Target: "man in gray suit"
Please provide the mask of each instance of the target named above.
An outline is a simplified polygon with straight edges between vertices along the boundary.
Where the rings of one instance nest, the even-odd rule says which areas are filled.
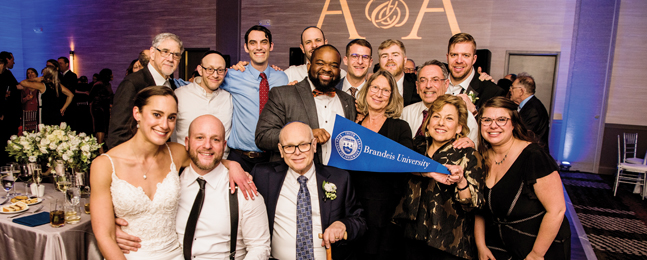
[[[297,84],[272,88],[269,93],[268,101],[259,117],[255,135],[255,142],[260,149],[273,152],[269,161],[276,161],[281,160],[277,145],[280,131],[288,122],[299,121],[307,124],[313,129],[313,133],[318,143],[318,154],[315,159],[322,164],[327,164],[330,155],[331,145],[329,141],[334,125],[335,118],[337,114],[354,121],[356,114],[354,97],[334,87],[340,82],[340,71],[341,57],[339,52],[333,45],[322,45],[313,51],[308,68],[308,76]]]

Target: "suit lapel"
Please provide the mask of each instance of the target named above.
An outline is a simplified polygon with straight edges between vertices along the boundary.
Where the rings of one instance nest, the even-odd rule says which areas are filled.
[[[149,69],[148,70],[148,66],[144,66],[143,72],[144,76],[144,79],[147,84],[147,86],[155,86],[156,84],[154,79]]]
[[[322,229],[326,229],[330,224],[330,218],[332,200],[323,200],[325,193],[323,189],[323,181],[329,181],[330,174],[326,171],[323,165],[315,163],[315,167],[317,179],[317,189],[318,191],[317,198],[319,201]]]
[[[270,226],[270,230],[273,230],[274,218],[276,213],[276,209],[278,200],[287,172],[288,168],[284,162],[274,167],[274,172],[269,172],[268,181],[269,185],[268,189],[269,193],[269,197],[265,199],[268,207],[271,211],[268,210],[268,214],[270,218],[269,222]],[[269,234],[272,235],[272,233]]]
[[[317,112],[315,103],[314,98],[312,95],[312,91],[309,85],[307,78],[300,82],[295,86],[298,93],[304,105],[305,110],[304,110],[310,122],[308,122],[310,126],[314,129],[319,128]]]
[[[342,90],[338,89],[336,89],[336,94],[339,98],[343,108],[344,113],[344,117],[350,120],[354,121],[356,112],[354,98]]]

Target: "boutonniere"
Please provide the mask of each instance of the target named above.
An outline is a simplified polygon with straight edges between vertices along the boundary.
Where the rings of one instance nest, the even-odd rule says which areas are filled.
[[[335,184],[325,181],[324,180],[322,186],[323,188],[325,193],[323,198],[325,202],[327,200],[325,199],[335,200],[337,197],[336,192],[337,188]]]
[[[472,103],[474,103],[480,98],[475,96],[477,95],[472,91],[470,91],[470,93],[468,95]]]

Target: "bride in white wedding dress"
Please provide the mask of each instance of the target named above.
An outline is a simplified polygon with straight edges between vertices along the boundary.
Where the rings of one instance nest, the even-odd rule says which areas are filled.
[[[174,130],[177,113],[177,99],[170,87],[147,87],[136,95],[133,116],[137,124],[135,135],[129,140],[113,148],[107,153],[94,160],[91,167],[91,219],[94,232],[103,256],[107,259],[143,259],[182,260],[182,252],[175,230],[177,209],[180,189],[179,175],[176,165],[183,166],[187,160],[185,149],[181,144],[166,142]],[[124,255],[117,245],[115,238],[115,216],[129,222],[128,227],[123,227],[124,231],[142,239],[141,248],[136,252]]]

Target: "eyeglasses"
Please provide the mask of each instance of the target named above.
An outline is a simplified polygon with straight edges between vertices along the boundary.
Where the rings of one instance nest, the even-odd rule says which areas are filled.
[[[354,53],[350,54],[351,61],[352,60],[359,60],[360,58],[364,60],[369,60],[371,59],[371,55],[362,55]]]
[[[303,153],[307,152],[311,150],[312,144],[314,142],[314,138],[310,143],[304,143],[296,145],[281,145],[281,146],[283,150],[286,154],[291,154],[295,153],[297,148],[298,148],[301,153]]]
[[[441,82],[443,82],[447,79],[445,78],[441,78],[436,77],[429,79],[425,78],[421,78],[417,81],[421,84],[426,84],[430,82],[436,85],[440,83]]]
[[[211,75],[212,74],[215,72],[217,72],[218,75],[224,75],[226,69],[219,68],[217,69],[204,67],[203,65],[200,65],[205,71],[207,75]]]
[[[493,123],[491,122],[496,122],[496,125],[500,127],[501,127],[505,126],[510,119],[511,118],[505,117],[501,117],[494,119],[486,117],[482,117],[480,121],[483,126],[489,126]]]
[[[182,55],[182,53],[181,52],[177,53],[170,52],[170,51],[166,49],[162,50],[156,47],[154,47],[156,50],[160,52],[160,54],[163,58],[167,58],[170,55],[172,55],[174,60],[180,60]]]
[[[384,88],[386,89],[382,89],[379,87],[374,85],[369,87],[369,91],[372,93],[380,93],[382,95],[390,96],[391,92],[391,90]]]

